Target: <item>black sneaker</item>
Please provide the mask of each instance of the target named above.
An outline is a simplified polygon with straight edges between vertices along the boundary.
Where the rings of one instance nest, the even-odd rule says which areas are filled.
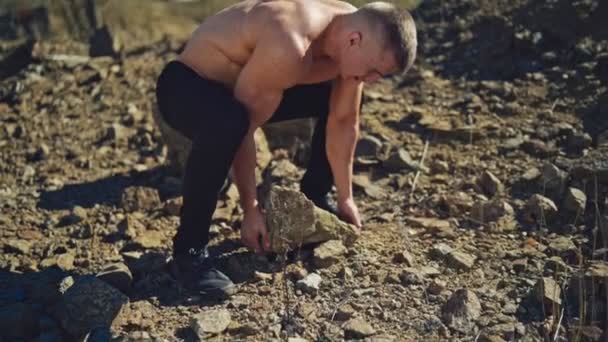
[[[206,247],[200,250],[192,248],[186,253],[176,254],[173,259],[172,268],[175,275],[178,279],[187,289],[200,292],[202,294],[221,297],[228,297],[236,292],[236,288],[230,278],[213,266],[212,258],[210,257]]]
[[[339,212],[335,203],[331,198],[329,194],[327,194],[320,196],[309,196],[309,195],[305,193],[306,197],[313,202],[316,206],[329,212],[337,216],[339,216]]]

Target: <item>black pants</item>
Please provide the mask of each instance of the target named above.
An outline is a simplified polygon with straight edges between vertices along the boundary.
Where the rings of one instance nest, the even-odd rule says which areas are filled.
[[[207,243],[212,216],[216,207],[219,193],[229,171],[231,164],[240,145],[249,128],[249,116],[245,107],[234,98],[232,90],[217,82],[202,78],[183,63],[172,61],[165,66],[157,81],[156,95],[160,111],[168,124],[192,140],[192,149],[187,160],[183,183],[183,204],[180,214],[180,225],[174,239],[174,254],[186,252],[191,248],[203,248]],[[325,136],[331,86],[331,81],[317,84],[296,86],[285,91],[281,103],[269,122],[276,122],[299,118],[318,117],[311,144],[311,155],[306,172],[301,181],[301,191],[309,197],[326,195],[332,188],[333,178],[325,148]]]

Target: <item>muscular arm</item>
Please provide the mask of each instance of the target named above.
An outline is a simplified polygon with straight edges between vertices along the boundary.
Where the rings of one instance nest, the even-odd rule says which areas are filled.
[[[352,79],[347,79],[339,78],[334,81],[330,102],[330,111],[327,124],[326,133],[326,150],[331,169],[333,174],[338,196],[338,202],[343,202],[352,199],[352,175],[354,152],[359,132],[359,112],[363,83]]]
[[[254,137],[255,130],[270,118],[277,108],[282,98],[283,91],[294,84],[299,76],[301,61],[301,55],[293,41],[279,29],[274,28],[266,30],[259,38],[258,43],[248,62],[240,73],[235,86],[234,95],[248,109],[250,117],[250,128],[233,161],[233,173],[240,196],[241,204],[245,212],[257,207],[255,176],[256,152]]]

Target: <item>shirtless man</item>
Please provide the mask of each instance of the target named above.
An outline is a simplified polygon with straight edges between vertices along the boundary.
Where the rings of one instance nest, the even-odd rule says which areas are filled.
[[[186,287],[206,293],[223,295],[232,294],[234,287],[229,278],[214,267],[206,248],[211,220],[220,190],[231,167],[244,213],[241,231],[241,241],[257,253],[265,252],[269,244],[264,218],[258,206],[254,172],[256,164],[254,131],[265,123],[312,116],[318,118],[311,146],[311,159],[301,183],[301,191],[318,206],[337,213],[343,219],[360,227],[361,221],[352,194],[352,175],[353,155],[358,135],[359,116],[363,84],[373,82],[384,76],[407,71],[415,60],[417,42],[415,25],[409,13],[384,2],[370,3],[358,9],[348,3],[335,0],[246,0],[229,7],[206,19],[197,29],[179,57],[166,65],[158,79],[156,96],[163,119],[171,126],[192,140],[193,146],[186,164],[183,186],[183,206],[180,213],[180,225],[174,239],[174,269]],[[327,195],[334,183],[337,191],[337,208],[331,205]]]

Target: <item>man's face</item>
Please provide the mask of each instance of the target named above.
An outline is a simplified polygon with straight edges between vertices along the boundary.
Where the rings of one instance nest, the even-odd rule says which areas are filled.
[[[394,72],[396,68],[396,65],[392,51],[384,48],[382,42],[381,38],[376,39],[371,34],[366,37],[359,32],[352,32],[348,37],[349,39],[343,47],[340,65],[340,73],[343,78],[351,78],[368,83],[372,83],[376,81],[380,78]]]

